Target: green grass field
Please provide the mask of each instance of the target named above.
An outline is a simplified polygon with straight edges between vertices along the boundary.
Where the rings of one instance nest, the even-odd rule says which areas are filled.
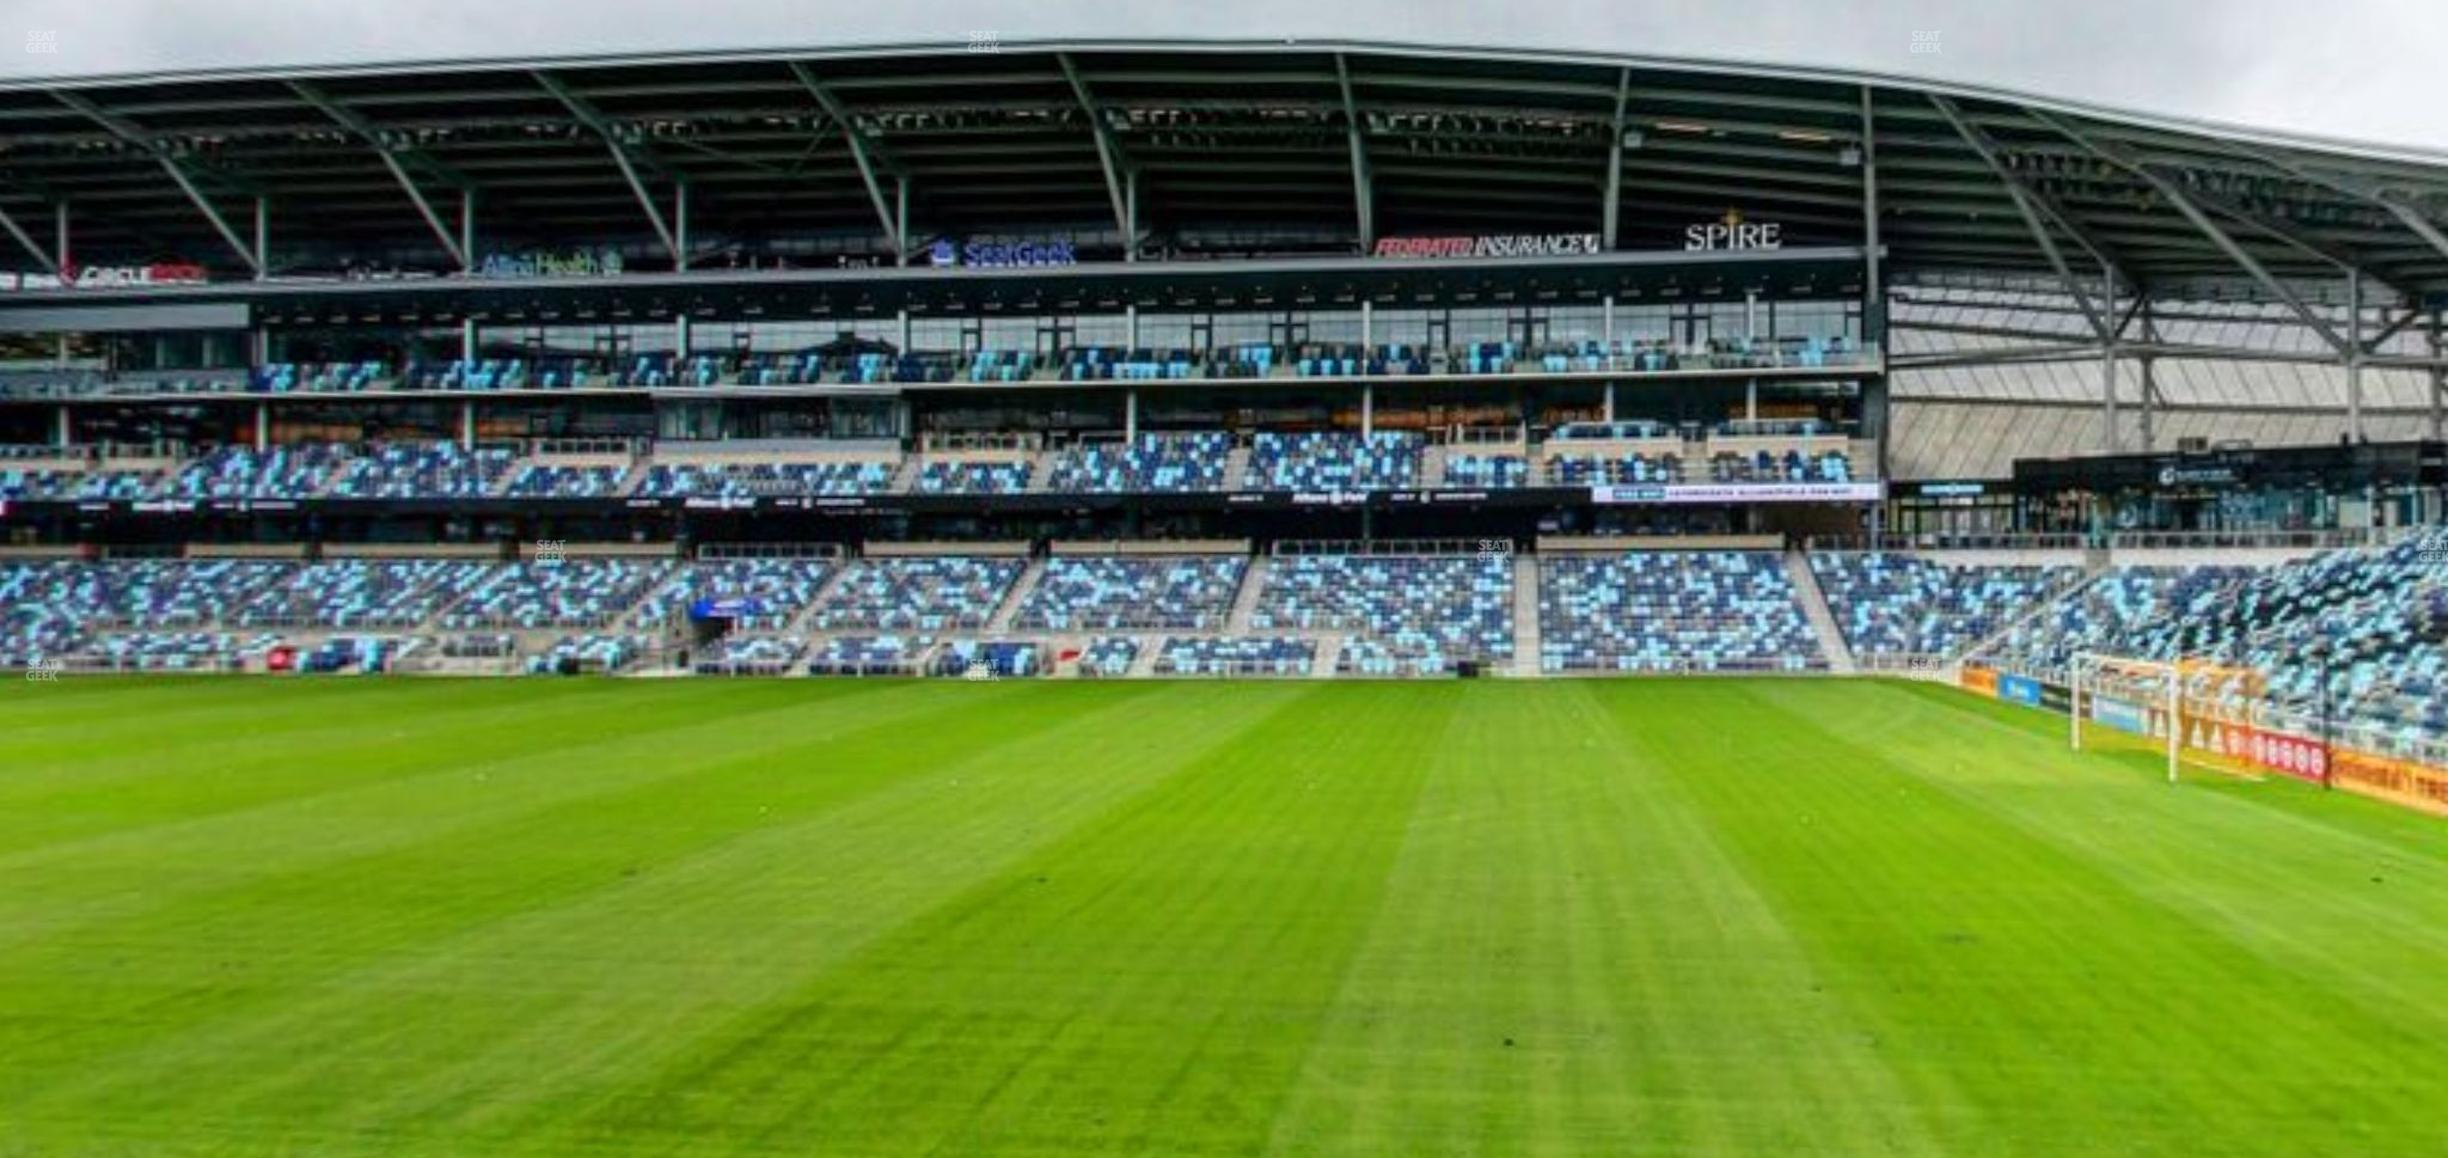
[[[1849,681],[1315,684],[199,680],[12,684],[0,698],[0,1155],[886,1154],[2441,1155],[2448,1134],[2448,831],[2436,821],[2287,783],[2160,783],[2150,758],[2069,754],[2059,720],[1934,689]]]

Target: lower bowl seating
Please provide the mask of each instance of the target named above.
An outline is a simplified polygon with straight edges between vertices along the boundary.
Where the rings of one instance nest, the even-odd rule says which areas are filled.
[[[922,556],[863,559],[851,563],[815,609],[810,623],[819,631],[916,631],[930,634],[983,628],[1025,569],[1024,560],[1002,557]]]
[[[833,573],[833,563],[821,558],[791,557],[694,561],[681,566],[639,604],[629,620],[640,629],[669,629],[686,620],[700,604],[716,604],[706,609],[727,612],[734,631],[753,633],[779,632],[792,623]]]
[[[1056,558],[1049,561],[1012,621],[1019,630],[1056,631],[1142,629],[1213,630],[1223,626],[1243,579],[1248,561],[1242,556],[1197,556],[1189,557],[1128,557]]]
[[[1234,637],[1169,637],[1163,641],[1154,666],[1157,675],[1180,676],[1269,676],[1298,677],[1311,675],[1316,660],[1316,643],[1310,639],[1238,636]]]
[[[1552,554],[1541,559],[1541,670],[1548,672],[1806,671],[1827,665],[1779,555],[1767,552],[1650,551],[1592,555]]]
[[[1252,631],[1344,632],[1366,642],[1343,656],[1356,662],[1349,675],[1445,674],[1462,662],[1502,663],[1512,657],[1513,561],[1509,556],[1408,556],[1306,555],[1276,557],[1268,562],[1265,583],[1249,621]]]
[[[528,561],[505,566],[496,580],[468,597],[442,619],[443,626],[453,629],[498,628],[524,630],[555,628],[607,628],[669,573],[673,565],[669,561],[620,558],[574,558],[559,562]]]
[[[950,640],[938,650],[931,664],[932,673],[938,676],[954,676],[972,679],[1010,678],[1029,678],[1043,674],[1046,666],[1043,646],[1032,642],[962,640]]]
[[[1855,655],[1957,657],[2080,580],[2082,573],[2078,566],[1954,566],[1903,553],[1819,553],[1810,558],[1811,567],[1847,644]]]
[[[1090,640],[1079,657],[1077,671],[1082,678],[1120,678],[1128,673],[1140,654],[1141,647],[1138,640],[1124,636],[1102,636]]]
[[[806,670],[809,675],[876,676],[916,674],[915,666],[922,654],[934,645],[933,637],[886,633],[872,636],[840,636],[824,640],[812,649]]]

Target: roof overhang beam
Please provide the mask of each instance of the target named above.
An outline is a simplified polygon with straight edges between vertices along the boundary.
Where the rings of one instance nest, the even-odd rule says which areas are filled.
[[[2342,357],[2352,353],[2351,343],[2217,224],[2186,192],[2120,146],[2097,138],[2048,111],[2029,110],[2032,117],[2098,157],[2134,175],[2159,194],[2215,246],[2267,292],[2288,307],[2307,326]]]
[[[839,127],[884,232],[892,245],[897,258],[906,261],[907,220],[896,216],[893,199],[886,196],[879,174],[880,165],[889,161],[862,139],[859,126],[851,112],[832,90],[803,62],[791,61],[787,67],[798,82]],[[906,180],[899,183],[901,190],[906,190]]]
[[[2083,279],[2075,276],[2050,230],[2051,221],[2064,230],[2112,277],[2129,285],[2136,284],[2061,209],[2005,165],[1996,143],[1987,133],[1971,124],[1949,97],[1931,92],[1927,97],[1968,146],[1972,148],[2002,185],[2047,260],[2094,330],[2104,341],[2113,338],[2106,312],[2113,304],[2094,305]]]
[[[686,261],[682,243],[660,206],[645,185],[637,167],[642,163],[664,172],[664,167],[626,141],[617,126],[589,101],[552,74],[543,70],[533,70],[530,74],[537,83],[567,108],[578,121],[601,138],[651,227],[677,264]]]
[[[108,112],[83,95],[59,89],[50,89],[50,96],[122,140],[141,149],[154,159],[248,269],[259,276],[264,272],[262,257],[232,226],[221,212],[201,191],[184,165],[152,135],[130,121]]]
[[[317,85],[305,80],[291,80],[288,86],[305,102],[365,141],[407,197],[445,251],[463,270],[471,267],[472,261],[455,232],[445,222],[401,162],[405,158],[465,194],[475,187],[466,177],[415,148],[399,146],[369,120],[328,95]]]
[[[1344,54],[1337,52],[1335,56],[1335,74],[1346,119],[1357,223],[1363,252],[1373,249],[1375,240],[1373,179],[1364,138],[1365,126],[1357,101],[1348,63]]]
[[[1117,230],[1124,235],[1126,246],[1135,249],[1138,238],[1131,236],[1134,227],[1123,175],[1128,166],[1127,160],[1086,80],[1067,53],[1056,53],[1056,61],[1088,120],[1114,214]]]

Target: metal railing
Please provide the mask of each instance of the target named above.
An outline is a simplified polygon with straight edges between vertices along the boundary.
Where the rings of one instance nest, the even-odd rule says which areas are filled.
[[[1316,540],[1287,539],[1274,542],[1269,553],[1279,556],[1465,556],[1484,553],[1509,555],[1513,549],[1512,540],[1455,539]]]

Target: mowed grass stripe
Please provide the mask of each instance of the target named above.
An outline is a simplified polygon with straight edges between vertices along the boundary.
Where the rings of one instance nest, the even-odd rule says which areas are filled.
[[[1298,1097],[1273,1138],[1277,1153],[1398,1153],[1705,1154],[1930,1151],[1883,1064],[1861,1044],[1836,1000],[1821,993],[1806,953],[1716,845],[1702,817],[1664,782],[1665,774],[1619,735],[1608,706],[1642,687],[1577,682],[1557,685],[1490,685],[1467,690],[1452,746],[1440,752],[1372,934],[1331,1012]]]
[[[657,780],[682,777],[708,762],[730,758],[741,734],[764,735],[767,722],[781,725],[777,739],[823,742],[862,731],[882,731],[940,709],[936,700],[913,684],[891,691],[879,686],[870,694],[799,701],[748,697],[711,704],[642,702],[597,727],[566,730],[550,720],[537,730],[544,740],[492,752],[458,745],[448,717],[379,713],[363,727],[411,727],[396,774],[373,777],[310,752],[286,755],[301,774],[326,778],[278,799],[210,809],[175,823],[139,809],[114,830],[0,855],[0,871],[17,883],[0,901],[0,949],[40,941],[57,942],[81,925],[138,919],[145,911],[174,909],[197,897],[284,878],[311,893],[338,867],[496,824],[533,823],[527,818],[594,796]],[[130,753],[143,752],[144,738],[127,739]]]
[[[29,729],[0,732],[0,758],[20,773],[0,779],[0,855],[63,844],[97,834],[131,835],[148,823],[167,825],[347,790],[400,777],[465,767],[473,756],[496,761],[593,745],[608,748],[622,739],[767,710],[786,710],[869,692],[872,684],[789,695],[771,687],[724,696],[689,690],[687,680],[630,690],[602,681],[548,682],[533,695],[502,696],[499,681],[403,681],[405,689],[385,695],[375,680],[308,682],[295,704],[260,684],[243,712],[224,705],[210,714],[153,712],[167,682],[189,687],[221,687],[248,681],[152,680],[125,685],[144,706],[133,706],[114,732],[89,723],[47,737]]]
[[[2294,1088],[2271,1083],[2269,1094],[2315,1101],[2327,1097],[2343,1115],[2332,1141],[2384,1148],[2400,1127],[2419,1129],[2424,1117],[2355,1111],[2364,1100],[2410,1109],[2409,1093],[2443,1076],[2448,1060],[2434,1044],[2448,1038],[2448,1004],[2440,1000],[2439,963],[2448,960],[2448,843],[2439,839],[2438,822],[2390,806],[2277,778],[2255,782],[2195,769],[2174,789],[2164,783],[2164,757],[2151,751],[2104,759],[2065,750],[2061,720],[1926,688],[1911,688],[1919,703],[1898,709],[1872,738],[1881,753],[1928,783],[2083,864],[2165,911],[2164,927],[2197,927],[2238,952],[2224,955],[2234,976],[2188,976],[2186,998],[2248,986],[2273,990],[2281,1017],[2235,1009],[2273,1056],[2285,1056],[2288,1030],[2319,1037],[2293,1046],[2302,1055],[2341,1039],[2363,1046],[2347,1063],[2312,1074],[2293,1066]],[[1934,746],[1931,736],[1963,733],[2055,741],[2010,775]],[[2422,843],[2405,842],[2409,819]],[[2448,1148],[2448,1128],[2434,1138]]]
[[[1062,723],[1023,692],[996,688],[950,703],[935,690],[912,684],[836,712],[770,706],[744,734],[736,716],[507,764],[480,766],[423,789],[430,815],[396,815],[383,800],[340,810],[338,797],[306,800],[261,861],[226,856],[250,829],[240,820],[219,821],[198,849],[222,848],[224,871],[198,886],[193,877],[166,876],[158,889],[114,890],[86,898],[98,911],[82,913],[55,897],[29,911],[24,898],[0,897],[0,930],[27,942],[0,959],[0,1011],[51,1016],[0,1019],[0,1098],[27,1091],[73,1100],[235,1065],[232,1074],[282,1072],[302,1059],[277,1051],[258,1059],[215,1035],[262,1033],[264,1017],[365,967],[389,968],[475,930],[620,886],[662,861],[872,790],[905,772],[901,758],[954,757],[969,743],[933,722],[960,712],[1013,735]],[[180,861],[156,862],[140,849],[102,873],[89,866],[45,865],[35,880],[119,881],[179,870]],[[842,776],[786,771],[818,743],[846,753]],[[757,779],[762,790],[753,806],[714,807],[726,779]],[[188,1096],[221,1097],[243,1079],[227,1076],[212,1082],[170,1081]],[[114,1060],[83,1074],[48,1065],[56,1051]],[[366,1009],[385,1020],[397,1010]]]
[[[1858,681],[1657,681],[1520,684],[1150,684],[527,681],[73,681],[54,686],[97,722],[120,695],[133,714],[50,764],[13,759],[21,696],[0,707],[0,828],[32,842],[0,856],[0,1155],[693,1155],[839,1153],[2434,1154],[2448,1151],[2433,1095],[2448,1075],[2448,848],[2438,822],[2284,784],[2154,783],[2147,759],[2068,754],[2062,721],[1924,689]],[[396,733],[415,761],[373,771],[381,745],[317,750],[333,736]],[[216,744],[252,733],[271,772],[254,782]],[[557,742],[528,748],[498,729],[528,708]],[[216,724],[174,694],[189,686],[228,700]]]
[[[2313,1153],[2358,1136],[2358,1153],[2428,1152],[2439,1131],[2416,1099],[2448,1073],[2447,1061],[2417,1035],[2326,997],[2287,970],[2078,858],[1933,784],[1914,769],[1852,739],[1865,723],[1917,703],[1894,686],[1855,683],[1808,689],[1751,684],[1732,697],[1676,685],[1661,689],[1660,710],[1643,713],[1642,742],[1701,754],[1676,764],[1677,778],[1848,997],[1918,1096],[1949,1149],[2060,1155],[2068,1150],[2140,1154]],[[2024,769],[2072,757],[2024,738],[1959,729],[1962,763],[2009,761]],[[2128,830],[2137,850],[2153,836]],[[1773,778],[1743,769],[1778,768]]]
[[[595,1124],[587,1141],[600,1148],[625,1142],[638,1153],[739,1152],[858,1154],[1242,1153],[1262,1142],[1375,901],[1425,767],[1450,715],[1450,696],[1435,687],[1378,687],[1361,694],[1304,686],[1298,701],[1133,801],[823,975],[797,998],[641,1090]],[[1266,687],[1175,685],[1169,712],[1150,712],[1142,727],[1182,731]]]
[[[967,822],[946,813],[969,803],[1011,840],[1053,839],[1067,816],[1092,815],[1137,783],[1094,775],[1054,778],[1064,760],[1126,724],[1132,703],[1157,693],[1155,685],[1109,686],[1061,707],[1019,685],[908,685],[927,711],[845,728],[836,721],[781,748],[718,747],[726,756],[619,804],[595,800],[530,832],[472,834],[424,856],[478,856],[484,880],[524,877],[546,902],[416,939],[281,1001],[218,1020],[162,1043],[81,1097],[102,1104],[143,1097],[148,1074],[183,1090],[174,1114],[180,1135],[220,1140],[278,1137],[305,1148],[345,1137],[385,1153],[465,1153],[470,1139],[565,1115],[628,1073],[773,993],[789,991],[817,963],[895,926],[992,866],[994,846],[928,843],[960,832]],[[433,874],[363,866],[363,871],[407,888]],[[578,873],[578,889],[546,888],[564,863]],[[180,1079],[197,1069],[232,1075],[211,1083]],[[1026,784],[993,775],[1003,765],[1030,773]],[[148,1141],[174,1145],[154,1121]]]
[[[1290,704],[1298,693],[1278,688],[1200,713],[1203,731],[1168,744],[1149,737],[1117,741],[1137,720],[1167,717],[1154,686],[1076,686],[1036,707],[1055,726],[1025,735],[953,720],[946,729],[971,741],[966,753],[923,766],[847,808],[726,848],[619,899],[618,909],[591,907],[552,915],[551,939],[603,943],[606,951],[572,1000],[516,1037],[452,1062],[374,1109],[391,1129],[430,1129],[440,1123],[462,1138],[529,1138],[631,1102],[665,1073],[790,1005],[812,977],[978,887],[1000,869],[1157,789],[1211,751]],[[620,957],[645,924],[654,943],[689,947],[658,963],[675,973],[667,984],[641,984],[637,963]],[[504,931],[504,953],[536,938],[536,930]],[[666,1137],[639,1152],[676,1152]],[[764,1078],[790,1085],[798,1075],[781,1070]],[[556,1059],[543,1074],[534,1065],[539,1052]]]

